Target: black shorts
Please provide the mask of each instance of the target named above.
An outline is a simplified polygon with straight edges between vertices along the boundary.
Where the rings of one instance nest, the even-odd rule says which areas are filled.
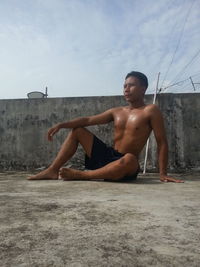
[[[102,167],[110,163],[119,159],[125,155],[121,153],[112,148],[113,147],[108,146],[98,138],[95,136],[94,135],[93,145],[91,154],[91,158],[86,155],[85,156],[85,168],[90,170],[94,170]],[[140,168],[138,168],[138,170],[134,174],[127,176],[124,177],[116,181],[129,181],[136,180],[137,178],[137,176],[140,170]]]

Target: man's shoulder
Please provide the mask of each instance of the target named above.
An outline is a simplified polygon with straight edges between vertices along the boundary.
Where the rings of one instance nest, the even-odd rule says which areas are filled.
[[[162,116],[162,113],[159,108],[156,104],[148,104],[150,105],[146,105],[144,111],[145,109],[145,114],[150,118],[156,118]]]
[[[157,112],[155,113],[159,112],[160,112],[160,111],[159,107],[155,104],[147,104],[149,105],[145,105],[145,111],[150,112]]]
[[[117,107],[111,108],[110,111],[115,112],[119,111],[119,112],[124,110],[126,107],[124,106],[119,106]]]

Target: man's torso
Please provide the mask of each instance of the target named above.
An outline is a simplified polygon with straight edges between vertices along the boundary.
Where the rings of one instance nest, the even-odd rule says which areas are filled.
[[[131,109],[128,107],[121,107],[114,109],[113,113],[114,123],[114,148],[121,153],[125,154],[126,153],[131,153],[138,157],[146,142],[151,132],[152,128],[151,129],[149,110],[149,106],[143,106],[143,107]]]

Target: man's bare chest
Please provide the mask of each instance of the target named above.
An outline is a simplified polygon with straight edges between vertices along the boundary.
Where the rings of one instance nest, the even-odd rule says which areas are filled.
[[[141,130],[147,127],[148,129],[150,125],[149,122],[149,118],[143,113],[145,112],[133,112],[128,114],[126,113],[116,114],[116,115],[114,119],[114,126],[116,130],[132,130],[130,131],[138,130],[136,131]]]

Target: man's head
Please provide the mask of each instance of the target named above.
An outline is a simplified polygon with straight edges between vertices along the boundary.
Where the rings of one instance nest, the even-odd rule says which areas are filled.
[[[141,85],[145,87],[147,90],[148,86],[148,80],[146,76],[147,75],[145,75],[142,73],[137,71],[133,71],[127,74],[125,80],[130,77],[135,77],[139,80]]]
[[[143,101],[144,95],[146,90],[148,86],[148,80],[146,76],[143,73],[135,71],[132,71],[126,75],[124,86],[124,93],[125,99],[129,102],[139,102]]]

